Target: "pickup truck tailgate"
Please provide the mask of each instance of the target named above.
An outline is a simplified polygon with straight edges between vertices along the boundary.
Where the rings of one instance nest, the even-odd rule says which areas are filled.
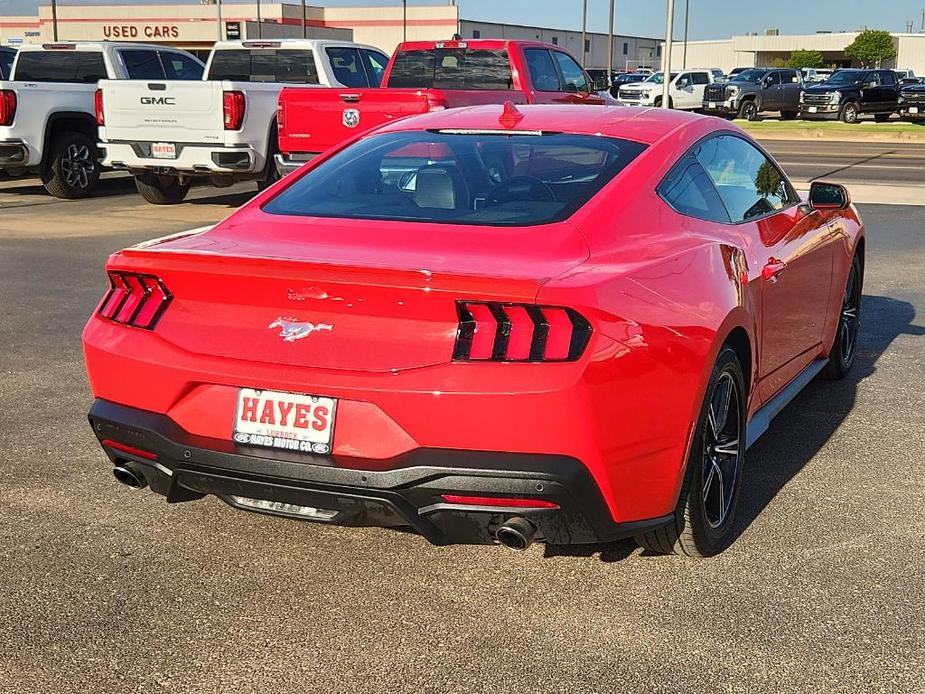
[[[356,134],[402,117],[424,113],[430,109],[434,93],[425,90],[397,89],[297,88],[285,88],[280,95],[281,121],[279,132],[280,150],[286,153],[320,153]]]
[[[100,135],[110,141],[125,140],[135,142],[167,140],[177,142],[220,142],[223,138],[223,86],[221,82],[186,81],[105,80],[98,83],[102,92],[105,129]]]

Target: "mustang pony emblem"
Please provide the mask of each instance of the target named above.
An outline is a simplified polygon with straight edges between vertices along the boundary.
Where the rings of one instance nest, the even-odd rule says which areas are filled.
[[[293,342],[304,338],[317,331],[329,331],[333,330],[334,325],[322,323],[314,324],[310,322],[298,322],[295,318],[280,317],[268,325],[269,329],[281,328],[279,335],[286,342]]]
[[[354,128],[358,126],[360,121],[360,114],[359,110],[350,108],[343,111],[342,118],[342,122],[345,127]]]

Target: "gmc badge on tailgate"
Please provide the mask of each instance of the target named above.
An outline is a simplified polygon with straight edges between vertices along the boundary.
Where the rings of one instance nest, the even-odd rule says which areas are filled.
[[[342,122],[345,127],[352,128],[357,127],[360,121],[360,113],[358,109],[354,109],[344,109],[342,116]]]
[[[143,105],[175,105],[175,98],[166,96],[158,97],[152,97],[142,96],[139,101]]]

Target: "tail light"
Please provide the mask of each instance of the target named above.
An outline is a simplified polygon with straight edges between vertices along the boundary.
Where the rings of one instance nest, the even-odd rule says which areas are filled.
[[[99,126],[105,126],[105,121],[103,107],[103,93],[101,89],[97,89],[94,98],[94,104],[96,121]]]
[[[449,108],[449,104],[446,98],[429,93],[427,95],[427,105],[428,111],[434,111],[445,110]]]
[[[238,91],[223,91],[224,130],[240,130],[243,124],[246,104],[244,92]]]
[[[284,117],[283,104],[280,102],[278,105],[276,116],[277,124],[277,131],[279,135],[283,135],[285,132],[285,121]]]
[[[98,312],[101,317],[119,323],[149,330],[153,329],[172,299],[172,296],[161,279],[156,276],[126,272],[108,271],[111,287]]]
[[[12,125],[15,116],[17,105],[16,93],[11,90],[0,90],[0,126],[7,126]]]
[[[476,302],[457,302],[459,321],[454,357],[456,361],[542,362],[575,361],[582,355],[590,339],[592,326],[580,314],[569,308],[516,304]]]

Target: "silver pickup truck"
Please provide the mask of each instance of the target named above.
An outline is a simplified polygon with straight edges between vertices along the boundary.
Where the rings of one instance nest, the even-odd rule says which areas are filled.
[[[756,120],[762,112],[780,112],[784,121],[796,118],[800,109],[800,95],[804,87],[802,75],[799,70],[788,68],[773,69],[767,68],[750,68],[736,74],[727,82],[710,84],[705,90],[702,108],[705,113],[730,118],[739,118],[750,121]]]

